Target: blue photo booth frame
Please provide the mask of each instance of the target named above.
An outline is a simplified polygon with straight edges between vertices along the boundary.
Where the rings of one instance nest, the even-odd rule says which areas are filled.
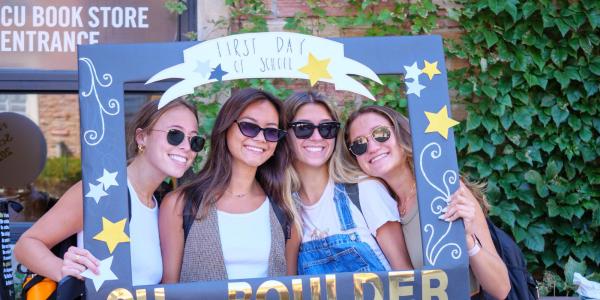
[[[131,287],[130,244],[124,241],[109,251],[106,243],[93,238],[103,230],[103,222],[124,225],[124,233],[129,236],[124,121],[124,96],[123,87],[126,82],[144,82],[159,71],[183,62],[183,50],[199,43],[195,42],[119,45],[88,45],[79,47],[79,85],[84,206],[84,245],[99,259],[110,264],[110,270],[117,279],[103,281],[97,291],[94,281],[86,279],[86,297],[90,299],[165,299],[245,299],[246,295],[252,299],[320,299],[312,296],[320,295],[321,299],[350,299],[361,295],[368,299],[397,299],[400,295],[418,299],[467,299],[469,295],[468,263],[463,225],[459,221],[450,223],[437,219],[452,194],[458,187],[457,161],[452,129],[447,126],[445,132],[430,130],[431,114],[449,118],[450,106],[442,40],[440,36],[413,36],[409,37],[363,37],[330,39],[344,44],[344,55],[365,65],[378,74],[404,74],[408,90],[407,94],[412,135],[415,172],[417,185],[422,238],[424,269],[398,272],[326,274],[319,276],[300,276],[184,284]]]

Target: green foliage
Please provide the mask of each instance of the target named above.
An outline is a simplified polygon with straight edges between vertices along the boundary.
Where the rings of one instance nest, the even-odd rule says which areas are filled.
[[[458,42],[448,42],[450,54],[468,61],[470,65],[449,75],[449,84],[458,94],[458,100],[465,103],[468,119],[459,129],[456,137],[462,171],[469,173],[472,179],[488,180],[488,198],[492,205],[491,213],[514,236],[526,255],[530,269],[538,279],[545,271],[544,280],[552,284],[544,293],[571,292],[572,270],[577,266],[585,266],[597,274],[600,269],[600,124],[598,87],[600,83],[600,38],[598,28],[600,24],[600,4],[596,1],[548,1],[515,0],[511,1],[460,1],[463,7],[449,15],[461,25],[465,33]],[[556,275],[565,274],[566,282]],[[581,265],[576,264],[572,257],[578,258]]]
[[[43,190],[56,197],[60,196],[71,186],[81,179],[81,159],[77,157],[64,156],[62,157],[58,157],[48,158],[43,170],[36,180],[35,185],[39,190]]]
[[[498,224],[514,236],[526,255],[530,269],[538,280],[542,280],[542,294],[563,294],[572,292],[570,277],[576,266],[585,266],[588,274],[598,281],[600,260],[600,165],[600,118],[599,111],[600,59],[599,50],[600,4],[596,1],[539,0],[477,1],[455,0],[456,8],[447,10],[447,17],[456,21],[464,32],[459,41],[447,41],[448,55],[466,60],[468,67],[449,73],[450,88],[456,91],[456,101],[464,104],[468,117],[455,131],[461,170],[475,180],[486,180],[488,184],[487,195],[492,205],[490,213]],[[429,34],[437,27],[439,8],[430,0],[416,2],[369,0],[327,1],[305,0],[309,10],[286,19],[285,30],[322,36],[327,28],[337,27],[340,36],[361,34],[369,36]],[[192,98],[196,99],[202,115],[201,132],[209,133],[220,105],[217,99],[232,88],[252,86],[266,89],[284,98],[290,93],[283,83],[269,80],[252,80],[216,84],[198,89]],[[271,15],[262,0],[227,0],[231,13],[229,32],[268,31],[266,19]],[[381,105],[387,105],[404,112],[407,104],[402,77],[382,75],[383,85],[365,81]],[[329,16],[331,8],[346,9],[346,16]],[[342,115],[346,115],[355,105],[346,101]]]
[[[170,12],[172,13],[181,14],[187,10],[187,7],[186,0],[169,0],[164,3],[164,7]]]

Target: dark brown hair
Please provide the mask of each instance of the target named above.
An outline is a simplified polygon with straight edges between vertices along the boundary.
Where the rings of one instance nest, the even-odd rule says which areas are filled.
[[[257,89],[247,88],[234,93],[223,105],[216,119],[210,138],[211,144],[206,163],[195,179],[179,188],[185,201],[184,212],[184,218],[192,216],[195,218],[200,211],[200,218],[205,217],[210,206],[214,204],[224,193],[230,183],[232,174],[232,156],[227,147],[227,132],[244,110],[253,103],[260,101],[268,101],[275,107],[279,116],[279,128],[282,128],[282,105],[281,101],[269,93]],[[274,155],[257,168],[256,179],[268,196],[285,211],[290,221],[294,220],[290,209],[289,204],[286,200],[283,188],[285,168],[288,162],[288,157],[282,141],[277,144]]]
[[[161,116],[172,108],[178,106],[182,106],[190,110],[198,121],[197,111],[194,105],[180,98],[172,101],[167,104],[160,109],[158,109],[159,99],[147,102],[146,102],[134,116],[128,124],[126,137],[127,141],[127,153],[128,163],[138,154],[137,142],[135,137],[137,128],[141,129],[145,132],[152,129]]]

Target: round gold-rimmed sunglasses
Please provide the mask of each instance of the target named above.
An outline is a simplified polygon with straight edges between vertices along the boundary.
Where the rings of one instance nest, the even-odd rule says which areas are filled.
[[[352,141],[349,147],[350,152],[356,156],[359,156],[367,152],[368,147],[368,136],[359,136]],[[391,131],[389,127],[385,126],[378,126],[371,131],[370,136],[376,141],[380,143],[384,143],[389,139],[391,135]]]

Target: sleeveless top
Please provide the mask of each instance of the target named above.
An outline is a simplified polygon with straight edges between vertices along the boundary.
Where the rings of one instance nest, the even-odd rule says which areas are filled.
[[[130,195],[131,207],[131,217],[129,226],[131,267],[132,273],[132,286],[159,284],[162,278],[162,259],[159,239],[158,224],[158,202],[153,198],[155,204],[154,208],[150,208],[141,203],[135,191],[128,180],[128,187]],[[83,230],[77,234],[77,246],[83,248]]]
[[[200,220],[197,219],[201,213],[200,210],[191,227],[184,245],[184,250],[179,282],[209,281],[224,280],[228,279],[219,232],[217,209],[214,205],[209,208],[207,216]],[[280,224],[271,206],[269,206],[270,229],[271,233],[270,250],[268,262],[268,276],[283,276],[287,274],[287,267],[285,257],[285,236]]]
[[[265,200],[256,210],[245,213],[230,213],[217,210],[220,238],[228,279],[259,278],[268,276],[268,263],[270,251],[271,235],[269,215],[270,205],[269,201],[266,197]]]

